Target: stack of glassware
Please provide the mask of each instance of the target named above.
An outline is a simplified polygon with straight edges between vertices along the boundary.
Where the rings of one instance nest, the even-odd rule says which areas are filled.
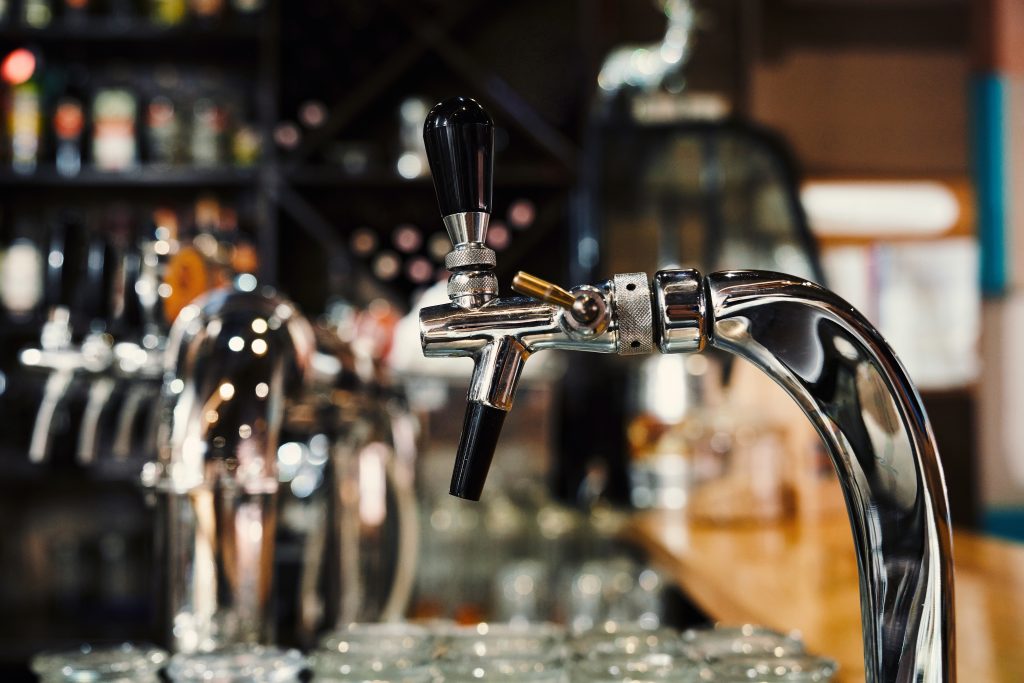
[[[102,648],[94,648],[88,645],[66,652],[39,654],[32,659],[31,667],[42,683],[160,683],[159,672],[167,663],[168,653],[162,649],[125,643],[118,646]]]
[[[636,622],[604,622],[598,627],[569,636],[563,627],[547,623],[482,623],[469,627],[441,621],[422,625],[406,623],[353,624],[326,635],[308,660],[297,651],[257,645],[239,645],[209,653],[179,654],[171,658],[165,674],[175,683],[294,683],[310,667],[314,683],[476,683],[483,681],[522,683],[830,683],[837,667],[831,660],[807,655],[799,638],[754,626],[700,628],[681,633],[669,628],[648,629]],[[32,663],[43,682],[154,683],[168,656],[164,651],[128,645],[99,651],[86,648],[69,653],[40,655]]]
[[[366,623],[351,625],[328,634],[320,640],[319,649],[310,656],[313,680],[319,683],[389,683],[433,683],[436,677],[432,666],[437,646],[436,634],[425,627],[406,623]]]
[[[180,653],[173,656],[167,668],[168,678],[174,683],[298,683],[300,675],[307,667],[306,658],[296,650],[287,650],[271,646],[239,644],[215,651],[186,654]]]
[[[828,659],[807,654],[802,641],[795,635],[789,635],[752,625],[744,625],[737,627],[716,627],[693,629],[684,632],[681,637],[684,650],[691,659],[704,663],[698,681],[712,681],[716,683],[829,683],[837,670],[836,662]]]

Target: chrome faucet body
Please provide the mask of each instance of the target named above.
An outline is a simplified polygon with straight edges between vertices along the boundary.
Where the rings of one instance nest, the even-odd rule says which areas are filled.
[[[170,647],[176,651],[207,651],[238,643],[264,642],[269,636],[277,491],[277,446],[287,398],[303,390],[316,346],[312,327],[292,304],[270,292],[226,289],[212,291],[183,309],[170,330],[166,351],[157,461],[147,466],[143,479],[158,495],[165,552],[165,615]]]
[[[859,571],[866,675],[868,683],[949,683],[955,680],[952,544],[945,485],[937,450],[922,401],[898,359],[875,328],[844,300],[818,285],[792,276],[759,271],[727,271],[703,277],[694,270],[664,270],[651,281],[642,273],[615,276],[610,282],[566,291],[530,276],[518,275],[513,287],[535,298],[499,298],[495,281],[487,280],[486,291],[474,291],[470,281],[485,282],[483,277],[468,277],[451,263],[450,304],[421,310],[421,341],[426,356],[466,356],[474,358],[475,367],[451,491],[470,500],[479,498],[506,412],[511,408],[522,365],[532,353],[547,348],[625,354],[698,352],[709,346],[741,356],[763,370],[795,400],[821,435],[839,476],[853,531]],[[427,118],[425,138],[445,223],[461,223],[451,216],[459,212],[487,213],[490,203],[490,151],[472,148],[487,143],[491,120],[473,100],[458,97],[438,105]],[[486,219],[472,248],[486,256],[488,277],[494,258],[484,252]],[[450,231],[457,252],[470,250]]]

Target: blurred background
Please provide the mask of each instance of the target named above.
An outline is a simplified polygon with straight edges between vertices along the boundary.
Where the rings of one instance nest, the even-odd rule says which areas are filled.
[[[276,564],[282,639],[300,642],[336,613],[345,590],[309,567],[331,541],[332,487],[347,476],[332,454],[342,441],[360,455],[356,480],[373,491],[370,463],[395,461],[415,479],[413,504],[391,490],[396,474],[382,464],[380,508],[363,501],[359,534],[411,504],[420,557],[415,576],[399,577],[410,531],[381,526],[365,543],[366,575],[406,585],[408,616],[559,616],[564,620],[596,618],[580,600],[565,605],[531,587],[575,561],[605,555],[624,510],[673,508],[715,524],[760,523],[838,506],[831,466],[795,408],[738,361],[670,356],[630,364],[607,358],[549,357],[531,367],[508,426],[490,503],[468,512],[445,496],[469,368],[421,359],[414,314],[421,302],[443,303],[448,249],[422,145],[422,122],[432,103],[457,93],[479,99],[496,119],[494,214],[489,236],[503,290],[520,268],[565,286],[658,267],[759,268],[795,273],[833,288],[880,327],[920,388],[942,453],[955,525],[1024,540],[1023,374],[1017,341],[1024,332],[1023,146],[1011,130],[1024,108],[1024,9],[1012,0],[524,0],[502,3],[454,0],[0,0],[0,519],[0,663],[18,672],[33,652],[87,640],[160,639],[156,606],[165,540],[154,530],[158,494],[143,481],[159,432],[160,355],[169,325],[191,299],[224,283],[273,285],[298,305],[351,379],[327,399],[336,412],[324,428],[319,404],[293,406],[278,455],[282,493]],[[472,543],[481,529],[508,542],[485,563]],[[451,553],[462,553],[468,597],[452,594]],[[386,611],[390,587],[363,587],[377,601],[372,618]],[[640,577],[646,565],[627,548],[627,572]],[[283,594],[297,583],[311,588],[300,597]]]

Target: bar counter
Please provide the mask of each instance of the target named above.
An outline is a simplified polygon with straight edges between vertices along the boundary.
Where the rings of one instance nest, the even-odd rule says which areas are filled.
[[[844,512],[828,512],[812,517],[761,526],[720,527],[689,522],[679,512],[652,512],[638,515],[631,525],[630,536],[649,552],[657,565],[672,575],[692,600],[714,620],[729,623],[757,623],[783,631],[800,630],[810,651],[835,658],[841,665],[837,683],[864,682],[864,671],[857,568],[850,525]],[[958,680],[962,683],[1019,683],[1024,680],[1024,547],[959,530],[954,535]]]

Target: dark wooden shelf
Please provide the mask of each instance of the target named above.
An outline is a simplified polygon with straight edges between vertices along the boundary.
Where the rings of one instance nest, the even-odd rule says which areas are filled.
[[[286,173],[286,179],[298,187],[363,188],[386,188],[419,187],[433,191],[431,176],[423,176],[411,179],[404,178],[395,173],[376,171],[358,175],[349,174],[337,167],[326,165],[311,165],[297,168]],[[527,165],[502,165],[495,174],[494,181],[496,186],[543,187],[566,187],[574,181],[571,175],[554,167]]]
[[[197,187],[206,185],[222,187],[255,185],[258,177],[255,168],[218,168],[172,167],[166,168],[146,166],[141,166],[135,170],[114,172],[86,168],[74,176],[63,176],[51,167],[42,167],[30,174],[20,174],[8,169],[0,170],[0,188],[9,187],[97,188],[102,187],[122,188],[141,187]]]
[[[32,42],[50,45],[62,45],[72,43],[151,43],[155,41],[163,43],[182,43],[236,41],[256,41],[262,37],[261,17],[252,17],[243,21],[231,22],[226,20],[209,25],[185,24],[177,26],[163,26],[140,19],[127,22],[120,22],[99,18],[91,19],[78,23],[56,22],[44,28],[35,29],[30,27],[5,25],[0,29],[0,42]]]

